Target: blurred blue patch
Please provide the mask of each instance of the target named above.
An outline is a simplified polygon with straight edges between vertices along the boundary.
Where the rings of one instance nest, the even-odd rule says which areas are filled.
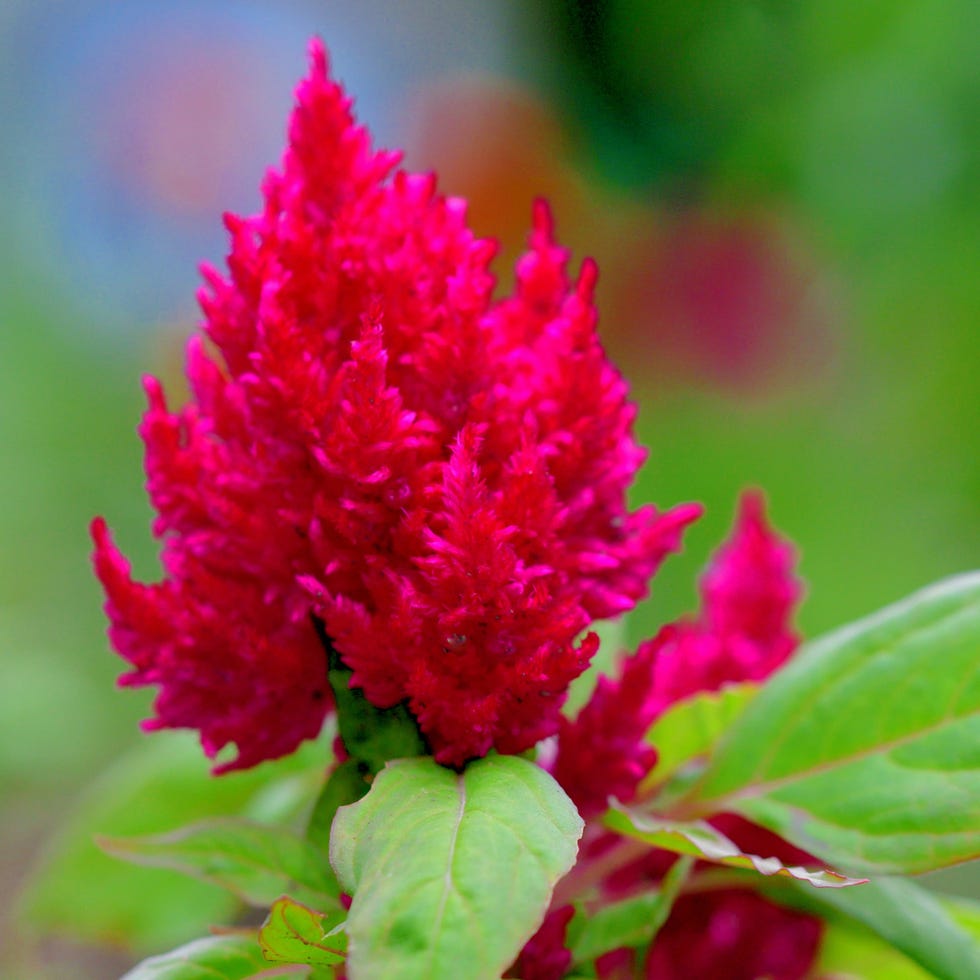
[[[308,27],[288,8],[243,2],[202,4],[187,0],[145,0],[124,4],[51,4],[26,7],[7,32],[5,62],[12,84],[6,129],[19,135],[4,144],[16,189],[11,226],[20,254],[64,290],[73,307],[108,333],[119,334],[139,321],[153,321],[189,306],[196,280],[195,259],[221,256],[225,242],[218,216],[223,209],[256,209],[258,180],[266,164],[278,159],[284,113],[295,78],[301,71]]]
[[[224,210],[252,213],[259,207],[259,185],[266,167],[279,161],[293,86],[305,71],[307,39],[316,32],[326,38],[337,72],[357,97],[358,112],[384,143],[402,135],[394,118],[410,85],[438,71],[500,67],[506,4],[495,2],[477,7],[419,2],[408,19],[394,0],[369,0],[355,5],[261,0],[132,0],[126,3],[50,1],[7,7],[0,19],[0,60],[5,92],[0,108],[7,137],[0,148],[0,164],[8,171],[6,227],[21,261],[65,294],[60,297],[107,337],[117,339],[135,326],[192,317],[199,259],[220,260],[225,252],[225,235],[219,217]]]

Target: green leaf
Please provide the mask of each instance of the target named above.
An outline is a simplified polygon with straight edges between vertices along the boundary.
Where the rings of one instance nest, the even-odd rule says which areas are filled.
[[[220,886],[252,906],[267,907],[288,888],[300,887],[304,896],[334,905],[338,898],[338,889],[325,854],[312,844],[285,828],[268,826],[233,818],[218,818],[193,824],[165,834],[130,838],[97,837],[97,843],[108,854],[140,865],[174,870]]]
[[[649,924],[661,903],[660,892],[650,892],[605,905],[586,918],[581,932],[573,944],[571,951],[574,965],[590,962],[605,953],[613,949],[639,946],[646,940],[649,932]]]
[[[259,933],[259,943],[266,959],[273,962],[304,964],[316,966],[332,966],[344,961],[348,938],[343,930],[345,914],[341,909],[326,915],[295,901],[287,896],[282,896],[272,906],[266,920]]]
[[[254,936],[231,934],[198,939],[169,952],[145,960],[128,972],[120,980],[244,980],[258,976],[268,969],[268,965]]]
[[[350,946],[350,972],[360,980],[447,977],[462,980],[499,977],[543,920],[554,884],[574,864],[583,823],[565,793],[543,769],[517,756],[491,756],[472,763],[461,773],[441,767],[428,757],[388,763],[364,799],[337,812],[331,837],[331,860],[343,888],[354,896],[347,923]]]
[[[817,960],[812,974],[819,977],[843,977],[849,980],[876,980],[881,977],[890,980],[933,980],[934,974],[925,972],[890,944],[884,941],[872,931],[850,920],[826,922]]]
[[[719,691],[703,692],[673,706],[657,720],[645,739],[657,748],[658,756],[656,766],[644,780],[640,792],[661,783],[691,761],[711,752],[720,739],[747,707],[759,689],[757,684],[745,683],[725,686]]]
[[[980,902],[960,896],[941,896],[939,900],[948,913],[958,925],[974,937],[976,942],[980,948]]]
[[[623,947],[637,948],[651,943],[668,917],[674,902],[694,863],[691,859],[683,857],[671,866],[664,878],[661,889],[604,905],[587,917],[571,947],[573,965],[578,966],[592,961],[606,952]]]
[[[776,858],[744,853],[728,838],[713,826],[704,821],[681,822],[661,819],[615,802],[603,820],[606,825],[619,833],[675,853],[688,855],[723,865],[753,870],[768,876],[776,875],[790,877],[823,888],[837,888],[850,885],[862,884],[864,880],[852,879],[828,870],[811,871],[799,866],[787,866]]]
[[[947,580],[869,618],[811,644],[763,688],[719,748],[707,772],[675,815],[704,815],[721,810],[736,811],[834,865],[857,874],[919,872],[965,860],[980,854],[980,572]]]
[[[302,801],[292,785],[298,772],[320,769],[330,743],[317,740],[287,759],[266,763],[248,772],[213,777],[196,738],[185,732],[160,732],[144,739],[95,782],[74,811],[67,815],[56,838],[52,840],[23,897],[21,912],[34,927],[91,942],[108,942],[141,951],[172,947],[202,933],[211,922],[231,919],[239,903],[231,894],[174,872],[150,870],[121,862],[103,853],[94,843],[96,833],[124,836],[158,833],[209,816],[257,811],[279,815],[310,798],[316,789],[304,789]],[[285,802],[275,787],[285,781],[292,787]]]
[[[944,901],[910,880],[901,878],[880,878],[857,889],[817,890],[794,887],[788,897],[789,903],[826,917],[846,916],[865,926],[934,976],[946,980],[967,980],[980,976],[980,942],[955,919]]]

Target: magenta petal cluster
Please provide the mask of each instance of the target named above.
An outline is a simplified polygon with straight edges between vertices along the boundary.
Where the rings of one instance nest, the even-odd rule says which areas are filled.
[[[657,703],[654,693],[656,653],[648,644],[622,661],[617,678],[599,677],[591,698],[573,721],[562,719],[552,774],[570,796],[584,820],[606,811],[610,795],[626,803],[633,798],[636,788],[656,762],[657,752],[644,738],[657,714]]]
[[[732,536],[717,550],[701,583],[702,610],[697,618],[669,624],[620,663],[618,678],[600,677],[593,695],[574,721],[563,720],[552,771],[586,818],[605,810],[609,796],[628,802],[656,760],[656,750],[644,740],[653,721],[672,705],[702,691],[716,690],[728,683],[762,680],[783,664],[799,643],[790,621],[803,589],[793,573],[795,561],[792,547],[775,534],[766,522],[763,497],[752,491],[743,495]]]
[[[803,980],[811,976],[823,932],[823,921],[810,914],[778,905],[749,889],[730,888],[683,895],[674,904],[669,918],[655,939],[646,960],[644,976],[649,980],[688,980],[692,978],[724,978],[728,980],[753,980],[764,977],[774,980]],[[615,974],[600,972],[600,976],[612,978]]]
[[[790,657],[800,642],[792,626],[792,616],[802,595],[802,585],[794,575],[795,553],[792,545],[775,534],[766,521],[764,499],[759,492],[744,493],[732,534],[714,556],[700,584],[702,610],[697,619],[672,625],[648,642],[652,650],[643,652],[656,658],[654,689],[658,713],[675,703],[702,691],[716,690],[728,683],[765,680]]]
[[[437,194],[434,177],[397,171],[397,154],[373,151],[342,90],[328,76],[324,49],[313,43],[309,76],[299,85],[284,162],[264,180],[264,210],[253,218],[226,217],[232,243],[226,275],[208,268],[202,297],[206,338],[192,340],[187,353],[192,402],[172,410],[155,381],[148,381],[149,408],[141,428],[165,576],[158,584],[136,584],[101,521],[94,525],[97,572],[107,592],[112,644],[133,665],[123,683],[160,687],[151,727],[196,727],[209,755],[234,744],[238,754],[220,769],[242,768],[284,753],[318,732],[330,703],[321,630],[353,672],[352,682],[379,708],[407,701],[439,762],[455,765],[493,749],[514,753],[555,732],[568,683],[586,668],[597,645],[588,624],[630,609],[646,593],[649,579],[700,508],[626,510],[625,493],[645,455],[631,436],[635,409],[596,337],[595,266],[587,261],[573,280],[544,203],[535,207],[529,252],[518,263],[513,296],[494,301],[493,243],[475,238],[466,223],[464,202]]]
[[[575,912],[574,906],[566,905],[550,911],[537,931],[525,945],[512,967],[504,974],[504,978],[515,977],[524,980],[563,980],[572,962],[572,955],[566,944],[566,934]]]

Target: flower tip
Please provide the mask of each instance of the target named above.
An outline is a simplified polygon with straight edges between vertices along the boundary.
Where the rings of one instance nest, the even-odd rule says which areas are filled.
[[[550,243],[553,237],[554,224],[553,217],[549,203],[545,198],[539,197],[534,199],[532,206],[532,228],[536,237],[540,236]]]
[[[582,263],[578,279],[576,290],[579,296],[583,301],[587,302],[591,301],[598,278],[599,272],[598,265],[594,259],[590,257],[586,257]]]
[[[753,487],[742,491],[739,500],[738,510],[740,523],[764,523],[766,514],[766,499],[764,491],[760,488]]]
[[[582,661],[586,664],[590,663],[592,659],[598,651],[600,646],[600,637],[594,632],[590,631],[582,640],[578,653]]]
[[[705,511],[705,506],[699,502],[688,502],[674,507],[672,512],[678,525],[684,528],[698,520],[702,517]]]
[[[107,523],[102,516],[96,516],[90,523],[89,528],[91,537],[97,548],[101,550],[110,539]]]
[[[297,585],[315,600],[320,600],[324,598],[325,592],[323,585],[318,579],[310,575],[298,575],[296,578]]]
[[[313,36],[310,40],[308,46],[308,54],[311,76],[321,80],[326,80],[328,72],[328,56],[325,44],[320,36]]]
[[[161,382],[157,378],[152,375],[147,374],[142,377],[142,386],[147,398],[149,409],[166,409],[165,398]]]
[[[244,219],[239,215],[231,211],[223,211],[221,217],[222,223],[225,229],[230,235],[235,236],[244,224]]]

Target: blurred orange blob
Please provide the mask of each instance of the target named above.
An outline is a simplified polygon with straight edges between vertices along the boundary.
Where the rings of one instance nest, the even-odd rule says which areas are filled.
[[[587,221],[585,184],[568,163],[569,152],[562,129],[550,108],[533,94],[510,81],[488,76],[469,76],[432,82],[417,90],[410,99],[407,112],[410,123],[406,141],[406,160],[410,169],[436,170],[443,192],[468,198],[470,223],[477,234],[499,239],[505,259],[518,255],[526,243],[533,199],[547,197],[563,238]]]
[[[763,397],[822,378],[833,354],[831,289],[828,278],[785,216],[759,208],[725,213],[699,203],[674,211],[653,209],[648,201],[589,182],[576,167],[568,139],[550,106],[514,83],[490,77],[467,76],[429,84],[412,94],[405,116],[410,120],[407,159],[411,167],[437,171],[443,191],[468,198],[473,229],[501,241],[504,261],[497,268],[506,269],[526,241],[531,202],[538,197],[548,197],[558,226],[576,261],[589,253],[598,261],[602,277],[597,299],[601,314],[600,336],[634,382],[652,378],[659,384],[699,385],[738,399]]]

